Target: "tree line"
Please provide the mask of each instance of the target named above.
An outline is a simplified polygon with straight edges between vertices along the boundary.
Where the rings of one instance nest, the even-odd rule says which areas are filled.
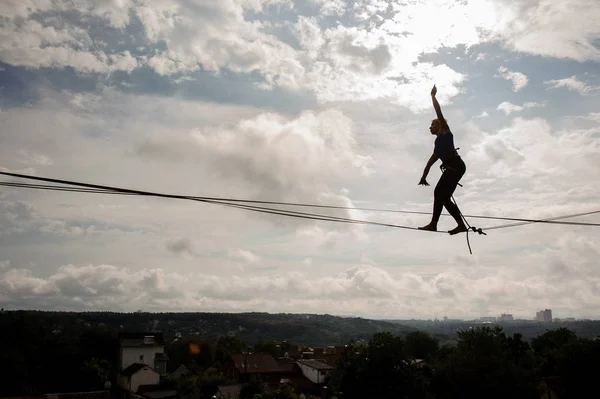
[[[540,398],[548,385],[560,399],[584,397],[594,390],[596,362],[600,357],[600,340],[580,336],[565,327],[551,329],[527,341],[518,333],[507,334],[500,326],[482,326],[458,331],[453,345],[442,344],[434,336],[422,331],[401,334],[389,332],[374,333],[367,341],[350,340],[334,371],[326,382],[328,397],[341,399],[386,398],[444,399],[449,398]],[[118,329],[110,326],[92,328],[76,325],[58,332],[50,321],[41,321],[32,314],[14,313],[0,318],[0,327],[5,338],[5,349],[0,352],[0,358],[6,366],[3,375],[2,396],[30,395],[61,392],[102,390],[106,381],[116,382],[119,354]],[[215,340],[193,335],[167,343],[165,350],[169,358],[167,372],[172,372],[183,363],[192,373],[179,379],[165,376],[163,383],[179,390],[183,397],[209,398],[214,394],[218,385],[232,383],[224,378],[221,371],[229,354],[247,351],[277,355],[288,348],[278,347],[272,339],[249,343],[237,337],[223,336]],[[243,387],[243,399],[296,399],[295,392],[284,387],[274,392],[266,392],[260,381],[255,380]]]
[[[600,340],[579,337],[567,328],[550,329],[526,342],[519,333],[507,335],[500,326],[483,326],[457,332],[457,346],[439,346],[437,341],[425,332],[414,332],[402,337],[387,333],[379,333],[363,345],[349,345],[329,383],[331,390],[341,398],[353,399],[364,398],[462,399],[481,398],[541,398],[547,391],[547,386],[561,399],[586,397],[595,390],[596,363],[600,352]],[[425,360],[419,363],[416,359]]]

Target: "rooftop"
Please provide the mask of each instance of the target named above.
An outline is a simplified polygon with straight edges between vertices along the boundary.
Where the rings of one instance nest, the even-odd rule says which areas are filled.
[[[274,358],[269,354],[235,354],[230,356],[236,368],[243,372],[253,373],[278,372],[286,371],[286,367],[282,368]]]
[[[239,398],[240,393],[243,385],[239,384],[237,385],[222,385],[218,386],[218,393],[217,397],[220,398],[231,398],[235,399]]]
[[[303,364],[314,369],[319,370],[331,370],[335,368],[332,366],[316,360],[308,359],[303,359],[296,361],[300,364]]]
[[[130,377],[139,371],[145,368],[148,368],[156,372],[153,368],[146,364],[140,363],[134,363],[122,370],[120,374],[124,376]]]
[[[164,346],[165,342],[162,333],[148,332],[120,332],[118,336],[122,347],[159,346]]]

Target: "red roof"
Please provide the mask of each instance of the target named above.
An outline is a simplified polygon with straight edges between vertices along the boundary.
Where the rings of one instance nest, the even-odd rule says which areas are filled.
[[[235,366],[241,373],[245,372],[252,373],[272,373],[284,371],[273,357],[269,354],[233,354],[231,358]]]

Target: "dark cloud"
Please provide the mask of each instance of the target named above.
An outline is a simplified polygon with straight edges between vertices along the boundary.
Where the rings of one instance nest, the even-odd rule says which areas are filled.
[[[185,237],[175,237],[169,239],[166,244],[166,248],[172,253],[177,255],[185,253],[193,254],[192,244],[189,238]]]

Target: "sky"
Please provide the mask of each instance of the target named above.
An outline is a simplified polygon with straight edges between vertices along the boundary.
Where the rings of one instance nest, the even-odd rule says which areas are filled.
[[[544,218],[600,210],[600,29],[598,0],[408,0],[160,0],[113,0],[91,1],[8,0],[0,3],[0,171],[167,193],[343,206],[338,210],[303,208],[294,210],[414,227],[427,224],[430,216],[355,210],[360,207],[431,212],[439,162],[430,170],[428,187],[417,185],[435,141],[428,129],[434,114],[430,94],[433,84],[467,171],[454,197],[464,214],[525,218]],[[471,256],[465,237],[389,227],[299,219],[182,200],[48,191],[0,186],[0,306],[6,309],[111,311],[324,313],[372,318],[473,318],[508,313],[531,320],[539,310],[551,308],[555,317],[600,318],[600,229],[588,226],[533,224],[469,234]],[[467,217],[470,224],[484,229],[507,222]],[[443,215],[438,227],[444,232],[456,226],[451,218]],[[568,220],[600,223],[600,214]],[[31,180],[0,176],[0,181],[39,183]]]

